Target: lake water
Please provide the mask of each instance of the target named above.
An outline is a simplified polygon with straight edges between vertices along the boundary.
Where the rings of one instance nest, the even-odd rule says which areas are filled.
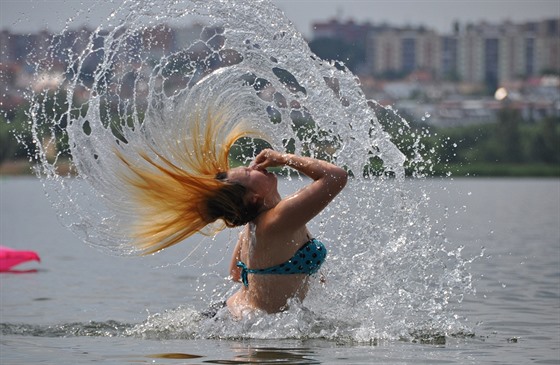
[[[0,244],[15,248],[36,250],[42,258],[42,262],[20,265],[19,270],[38,270],[32,273],[0,274],[1,313],[0,364],[72,364],[96,362],[106,364],[199,364],[204,363],[227,364],[490,364],[560,364],[560,179],[463,179],[408,181],[409,189],[427,192],[430,198],[427,215],[445,227],[445,237],[454,244],[464,246],[463,256],[478,257],[469,267],[477,294],[468,294],[461,303],[454,304],[453,309],[473,331],[426,342],[383,339],[366,343],[351,340],[312,338],[290,334],[292,329],[243,338],[200,335],[209,324],[199,318],[200,311],[211,304],[212,288],[224,288],[228,261],[224,252],[184,260],[189,253],[185,243],[157,255],[140,258],[108,256],[84,244],[60,224],[45,197],[39,180],[30,177],[0,179]],[[281,322],[285,327],[297,326],[297,321]]]

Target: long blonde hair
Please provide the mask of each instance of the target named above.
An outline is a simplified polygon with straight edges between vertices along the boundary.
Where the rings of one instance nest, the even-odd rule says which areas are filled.
[[[228,111],[208,108],[204,111],[198,110],[187,116],[187,126],[185,136],[174,136],[175,141],[166,145],[168,150],[162,151],[152,147],[137,152],[142,163],[138,164],[126,157],[122,151],[118,150],[117,155],[125,167],[119,173],[129,197],[141,211],[136,212],[136,220],[131,228],[131,238],[135,246],[144,254],[151,254],[171,246],[198,232],[211,235],[228,226],[237,225],[222,217],[217,217],[209,212],[208,201],[222,201],[220,192],[231,190],[231,184],[220,178],[230,167],[229,160],[229,152],[236,141],[243,137],[256,137],[263,138],[262,134],[250,128],[247,124],[241,121],[232,126],[228,121]]]

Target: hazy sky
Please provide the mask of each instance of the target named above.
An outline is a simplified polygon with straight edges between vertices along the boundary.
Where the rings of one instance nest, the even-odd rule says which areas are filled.
[[[504,20],[521,21],[560,17],[560,0],[555,0],[271,0],[279,7],[304,35],[311,35],[311,24],[315,21],[324,21],[338,16],[342,20],[353,19],[359,22],[368,21],[375,23],[387,22],[393,25],[425,25],[442,32],[448,32],[455,20],[462,22],[478,22],[484,20],[491,22],[500,22]],[[0,0],[0,29],[9,29],[16,32],[27,32],[45,29],[60,31],[68,18],[73,17],[80,9],[95,8],[89,11],[79,17],[92,26],[100,23],[115,5],[108,0]],[[121,3],[117,0],[113,3]]]

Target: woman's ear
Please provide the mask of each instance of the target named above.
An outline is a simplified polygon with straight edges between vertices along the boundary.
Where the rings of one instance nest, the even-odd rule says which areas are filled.
[[[245,200],[248,205],[253,206],[262,206],[264,200],[259,194],[252,192],[248,192],[245,197]]]

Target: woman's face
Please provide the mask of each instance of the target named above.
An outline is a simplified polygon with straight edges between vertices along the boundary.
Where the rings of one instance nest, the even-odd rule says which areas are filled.
[[[266,169],[257,169],[249,167],[237,167],[228,171],[227,176],[227,181],[235,182],[240,184],[259,195],[264,197],[273,190],[275,191],[277,187],[277,179],[275,174],[267,171]]]

